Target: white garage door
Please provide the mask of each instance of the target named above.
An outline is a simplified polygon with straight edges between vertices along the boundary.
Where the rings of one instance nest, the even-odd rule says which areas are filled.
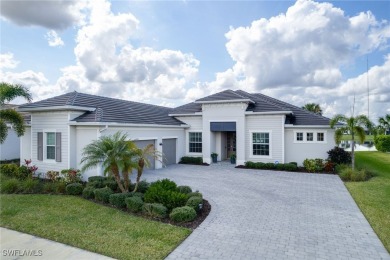
[[[176,164],[176,139],[172,138],[173,139],[163,139],[162,142],[162,150],[164,157],[164,164],[167,165]]]
[[[134,142],[137,146],[139,148],[143,148],[150,144],[156,145],[155,144],[155,140],[137,140],[139,141],[134,141]],[[150,167],[146,169],[155,169],[155,159],[153,157],[149,157],[150,165]]]

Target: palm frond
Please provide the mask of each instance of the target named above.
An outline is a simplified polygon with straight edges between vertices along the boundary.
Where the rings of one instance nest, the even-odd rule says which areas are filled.
[[[333,128],[337,125],[335,124],[342,123],[347,123],[348,119],[348,118],[343,115],[339,114],[335,116],[330,120],[330,127]]]
[[[17,84],[10,84],[5,82],[1,82],[0,85],[0,104],[4,104],[9,102],[18,97],[22,97],[26,99],[28,102],[32,102],[32,97],[30,91],[25,87],[21,85]]]
[[[360,143],[363,144],[365,140],[366,135],[365,132],[364,128],[360,126],[355,126],[354,131],[354,132],[358,138]]]

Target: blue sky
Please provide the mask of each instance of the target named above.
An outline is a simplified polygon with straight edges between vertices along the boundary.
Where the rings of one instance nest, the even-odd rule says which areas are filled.
[[[390,1],[218,1],[86,1],[79,3],[72,1],[29,1],[1,1],[1,46],[2,64],[0,74],[1,80],[23,84],[30,88],[37,100],[75,90],[82,92],[171,106],[176,106],[227,88],[263,93],[300,106],[309,102],[319,103],[328,117],[338,113],[349,113],[353,95],[356,95],[358,113],[367,113],[366,80],[366,62],[368,56],[369,68],[369,81],[372,86],[370,104],[370,117],[374,118],[390,112],[390,58],[389,53],[390,23]]]

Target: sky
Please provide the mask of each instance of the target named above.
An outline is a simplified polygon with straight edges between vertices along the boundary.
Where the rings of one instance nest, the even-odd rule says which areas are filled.
[[[262,93],[298,106],[313,102],[320,104],[325,116],[331,117],[337,114],[353,115],[367,114],[375,123],[378,117],[390,112],[390,1],[313,1],[309,0],[287,1],[166,1],[50,0],[46,1],[30,0],[0,0],[0,14],[1,38],[0,61],[0,81],[23,85],[29,88],[35,101],[74,91],[166,106],[175,107],[226,89],[239,89],[253,93]]]

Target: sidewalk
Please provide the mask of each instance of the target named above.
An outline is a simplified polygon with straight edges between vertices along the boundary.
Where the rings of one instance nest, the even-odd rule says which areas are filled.
[[[108,257],[77,248],[27,234],[0,227],[0,243],[1,251],[0,259],[4,260],[19,259],[37,259],[41,260],[46,259],[54,259],[58,260],[65,259],[90,259],[103,260],[114,259]]]

